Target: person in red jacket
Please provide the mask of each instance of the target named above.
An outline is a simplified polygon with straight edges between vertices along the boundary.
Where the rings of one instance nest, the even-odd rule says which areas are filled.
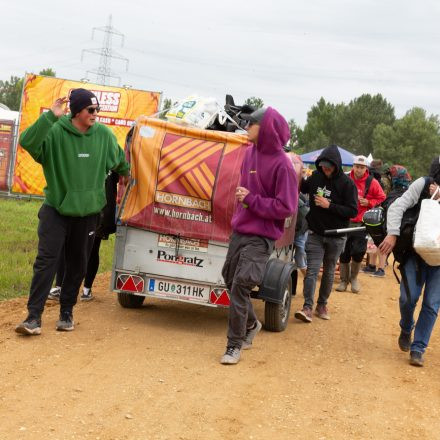
[[[358,191],[358,211],[356,216],[350,220],[350,227],[355,227],[362,226],[362,219],[365,212],[381,203],[385,200],[386,196],[378,180],[370,176],[368,169],[368,159],[364,156],[360,155],[355,157],[352,170],[349,175],[355,184]],[[340,277],[341,281],[335,290],[340,291],[346,291],[349,283],[351,283],[351,291],[354,293],[360,293],[360,285],[357,278],[361,265],[362,260],[367,248],[367,240],[365,231],[358,232],[349,234],[346,243],[345,248],[340,257]]]

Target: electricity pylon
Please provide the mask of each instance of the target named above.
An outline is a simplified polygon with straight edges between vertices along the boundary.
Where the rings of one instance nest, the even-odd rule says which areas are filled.
[[[100,55],[100,63],[98,69],[88,70],[86,73],[86,78],[89,73],[96,74],[98,84],[108,85],[108,79],[111,78],[118,79],[118,84],[119,86],[122,79],[111,70],[111,59],[119,59],[126,63],[126,71],[128,71],[128,66],[129,60],[113,50],[112,47],[112,39],[114,35],[121,37],[121,48],[124,43],[124,35],[115,29],[112,25],[112,15],[109,15],[108,25],[92,29],[92,38],[93,40],[95,31],[100,31],[104,32],[103,48],[91,49],[83,49],[82,52],[81,59],[82,61],[85,53],[91,53],[96,55]]]

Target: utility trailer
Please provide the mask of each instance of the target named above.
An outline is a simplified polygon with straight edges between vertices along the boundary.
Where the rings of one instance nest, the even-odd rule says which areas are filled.
[[[213,307],[228,307],[230,303],[228,291],[221,276],[221,272],[227,252],[231,218],[235,205],[235,189],[238,183],[241,163],[245,149],[249,147],[246,135],[185,127],[156,119],[141,117],[127,138],[126,152],[131,164],[132,182],[121,197],[111,282],[111,290],[117,293],[119,304],[127,309],[141,307],[147,297],[154,297],[169,300],[174,300]],[[286,328],[290,312],[291,298],[296,293],[297,273],[293,260],[293,242],[296,217],[286,219],[284,235],[278,240],[273,254],[268,262],[262,284],[253,288],[252,297],[265,302],[265,314],[264,325],[267,330],[279,332]],[[297,164],[296,169],[299,177],[301,165]]]

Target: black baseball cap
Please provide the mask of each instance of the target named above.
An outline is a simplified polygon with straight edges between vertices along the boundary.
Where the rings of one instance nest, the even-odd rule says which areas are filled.
[[[249,114],[243,114],[241,115],[242,119],[249,121],[251,123],[256,124],[260,124],[262,120],[267,109],[266,107],[262,107]]]

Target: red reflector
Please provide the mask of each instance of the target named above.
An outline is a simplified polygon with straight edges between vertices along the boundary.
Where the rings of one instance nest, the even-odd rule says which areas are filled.
[[[116,286],[117,289],[120,290],[138,293],[143,293],[144,289],[144,281],[142,277],[134,275],[124,274],[120,274],[117,279]]]
[[[124,283],[123,282],[121,278],[121,277],[120,275],[117,279],[116,284],[116,289],[121,290],[122,287]]]
[[[228,306],[230,305],[230,301],[229,294],[227,290],[215,289],[210,292],[210,303],[217,305]]]

